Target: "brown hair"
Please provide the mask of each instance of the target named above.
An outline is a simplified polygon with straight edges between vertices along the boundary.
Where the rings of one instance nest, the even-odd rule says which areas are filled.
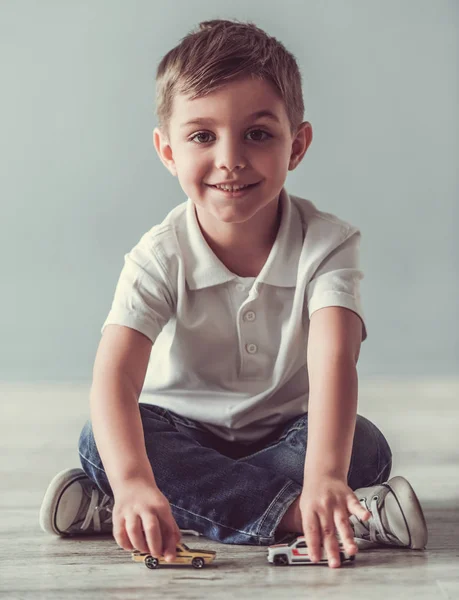
[[[294,56],[275,38],[267,34],[253,23],[234,20],[212,20],[199,23],[198,29],[185,36],[177,46],[172,49],[161,59],[156,71],[156,112],[158,119],[158,128],[169,142],[169,128],[172,111],[174,95],[178,93],[184,94],[191,100],[205,95],[221,87],[230,80],[248,77],[263,79],[271,83],[284,102],[289,120],[291,133],[294,138],[299,125],[303,122],[304,110],[301,73]]]

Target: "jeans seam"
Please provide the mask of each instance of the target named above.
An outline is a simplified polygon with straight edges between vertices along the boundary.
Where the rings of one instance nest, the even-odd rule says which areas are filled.
[[[295,483],[292,481],[288,481],[278,493],[274,498],[265,512],[260,522],[260,524],[255,534],[261,539],[269,539],[273,536],[264,536],[260,535],[260,531],[264,525],[269,515],[272,508],[275,504],[280,496],[283,495],[284,491]]]
[[[296,428],[289,429],[289,431],[283,435],[274,442],[249,455],[245,456],[238,460],[244,461],[244,459],[251,458],[265,451],[265,450],[274,448],[280,444],[280,443],[286,439],[289,434],[295,431],[298,431],[304,429],[301,427],[294,427]]]
[[[277,440],[275,443],[265,447],[255,452],[245,456],[237,460],[244,462],[243,461],[249,458],[252,458],[256,456],[264,451],[268,449],[274,448],[283,440]]]
[[[379,479],[382,474],[389,464],[391,463],[392,459],[390,459],[379,472],[378,474],[372,483],[368,484],[369,486],[380,485],[379,483],[376,483]]]
[[[203,519],[213,524],[228,530],[234,531],[242,534],[248,537],[254,537],[254,534],[230,526],[211,519],[205,516],[195,513],[192,511],[182,507],[179,507],[172,503],[169,504],[178,511],[181,511],[198,518],[199,519]]]
[[[86,457],[80,452],[79,451],[79,456],[89,464],[93,467],[99,471],[101,471],[106,477],[106,473],[104,469],[99,467]]]
[[[391,462],[392,460],[392,452],[388,462],[380,469],[381,459],[381,447],[382,439],[378,436],[376,434],[372,426],[371,431],[372,429],[373,438],[376,444],[377,448],[377,454],[378,474],[370,485],[375,485],[384,471]],[[390,447],[389,450],[390,452]]]
[[[380,455],[380,442],[376,432],[374,428],[377,425],[371,424],[369,428],[372,436],[373,442],[376,446],[377,450],[377,460],[378,470],[379,472],[377,476],[373,481],[372,483],[368,484],[368,486],[373,486],[378,479],[384,469],[379,470],[381,453]]]
[[[208,430],[196,423],[181,420],[180,415],[162,407],[157,407],[157,405],[152,405],[160,409],[163,411],[161,416],[167,421],[175,426],[177,423],[185,427],[191,428],[197,431],[208,433]],[[191,419],[188,421],[192,421]]]
[[[208,431],[195,426],[188,423],[184,423],[183,421],[177,420],[174,419],[174,425],[176,421],[178,424],[188,428],[195,429],[193,430],[199,431],[204,433],[208,433]]]
[[[356,426],[355,424],[354,431],[354,437],[351,452],[350,462],[347,475],[347,482],[350,482],[352,474],[354,462],[354,443]],[[356,422],[357,424],[358,415],[356,417]]]
[[[156,408],[155,409],[159,409],[162,411],[160,415],[156,410],[151,411],[155,416],[167,422],[171,422],[170,421],[167,414],[167,410],[163,408],[156,405],[150,405],[146,404],[147,408],[148,406],[153,406]],[[144,404],[146,403],[139,403],[139,412],[141,408],[141,407],[146,405]],[[146,409],[148,412],[148,408]]]

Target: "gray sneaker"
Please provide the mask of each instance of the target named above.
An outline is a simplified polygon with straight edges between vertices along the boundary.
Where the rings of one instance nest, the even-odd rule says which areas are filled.
[[[418,550],[426,547],[428,536],[426,521],[419,501],[410,483],[403,476],[395,476],[385,483],[379,485],[353,490],[363,507],[370,511],[372,515],[367,521],[363,521],[354,515],[349,516],[354,532],[355,541],[360,549],[369,548],[384,545],[404,547]]]
[[[47,489],[40,509],[39,520],[42,531],[61,536],[106,533],[112,533],[112,512],[114,500],[100,491],[98,487],[89,479],[82,469],[77,468],[63,470],[53,478]]]

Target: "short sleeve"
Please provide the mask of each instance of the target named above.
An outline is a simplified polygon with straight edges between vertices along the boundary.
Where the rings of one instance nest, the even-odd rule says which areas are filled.
[[[309,318],[316,310],[329,306],[340,306],[350,309],[359,316],[362,322],[362,343],[367,337],[367,330],[361,302],[360,289],[360,281],[365,276],[359,267],[360,247],[361,232],[354,228],[348,237],[322,261],[306,288],[306,292]]]
[[[107,324],[117,324],[126,326],[141,332],[154,343],[164,326],[170,319],[175,310],[174,293],[163,261],[160,257],[159,252],[154,252],[145,242],[145,237],[124,258],[124,265],[117,283],[110,311],[101,329],[102,334]]]

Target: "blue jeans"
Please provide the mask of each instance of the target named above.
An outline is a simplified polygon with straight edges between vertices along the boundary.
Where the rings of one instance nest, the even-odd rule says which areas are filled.
[[[174,519],[180,529],[193,529],[210,539],[226,544],[271,545],[286,535],[276,531],[285,512],[302,491],[303,476],[308,430],[308,413],[293,418],[265,438],[255,443],[230,442],[215,435],[198,422],[157,406],[139,403],[147,454],[158,486],[170,503]],[[377,427],[361,415],[357,415],[350,466],[347,481],[352,490],[388,481],[392,465],[392,454],[386,439]],[[86,421],[79,439],[79,453],[83,470],[103,493],[114,496],[98,452],[92,430],[91,421]]]

